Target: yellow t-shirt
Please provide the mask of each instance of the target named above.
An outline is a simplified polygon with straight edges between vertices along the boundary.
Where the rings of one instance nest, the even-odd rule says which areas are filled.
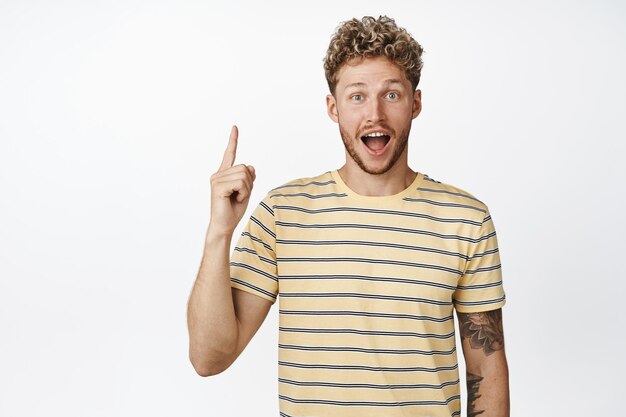
[[[336,169],[314,177],[297,179],[271,190],[256,207],[237,242],[231,258],[231,286],[275,302],[279,294],[279,415],[286,417],[343,417],[460,416],[460,391],[453,311],[474,312],[498,309],[505,303],[496,233],[487,206],[467,192],[418,173],[412,184],[400,193],[389,196],[365,196],[357,194],[344,183]]]

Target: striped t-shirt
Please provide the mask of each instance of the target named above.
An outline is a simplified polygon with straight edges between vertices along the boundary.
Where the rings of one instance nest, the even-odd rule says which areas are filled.
[[[256,207],[237,242],[231,258],[231,286],[274,302],[279,298],[279,409],[282,417],[406,417],[410,416],[447,417],[460,415],[460,390],[453,309],[465,313],[498,309],[505,303],[496,233],[487,206],[467,192],[418,173],[411,185],[398,194],[387,196],[362,196],[351,190],[334,169],[314,177],[296,179],[271,190]]]

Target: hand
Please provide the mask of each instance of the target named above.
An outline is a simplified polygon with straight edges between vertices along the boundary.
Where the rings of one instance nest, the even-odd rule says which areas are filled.
[[[250,165],[240,164],[233,166],[235,160],[238,137],[238,128],[233,125],[229,139],[220,168],[211,177],[211,212],[209,230],[217,233],[232,235],[237,225],[246,211],[256,175],[254,167]]]

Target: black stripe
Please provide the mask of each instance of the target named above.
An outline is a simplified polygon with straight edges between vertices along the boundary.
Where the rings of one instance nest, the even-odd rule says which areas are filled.
[[[246,252],[255,255],[261,260],[265,262],[275,266],[277,265],[276,261],[262,256],[257,253],[254,249],[246,248],[242,248],[235,246],[234,250],[238,252]]]
[[[270,229],[267,227],[259,220],[253,216],[250,216],[250,220],[255,223],[264,230],[264,231],[275,239],[276,237],[275,233]]]
[[[455,300],[455,304],[468,306],[485,305],[489,304],[498,303],[505,300],[506,296],[504,294],[503,296],[497,299],[486,300],[480,301],[466,302],[468,301],[461,301]]]
[[[338,351],[343,352],[357,352],[362,353],[385,354],[391,354],[395,355],[400,354],[413,354],[429,356],[440,355],[444,356],[453,354],[457,348],[453,348],[447,351],[429,351],[410,349],[381,349],[365,348],[341,346],[310,346],[279,344],[278,347],[282,349],[309,351],[334,352]]]
[[[335,334],[348,334],[371,335],[386,336],[409,337],[426,338],[443,339],[447,339],[454,336],[454,331],[447,334],[422,333],[393,331],[375,330],[348,329],[346,328],[321,328],[317,329],[311,328],[305,328],[287,327],[279,326],[279,331],[287,332],[304,333]]]
[[[266,209],[272,216],[275,216],[273,209],[268,206],[264,201],[260,201],[259,205]]]
[[[302,192],[300,193],[287,194],[283,193],[273,194],[272,197],[299,197],[297,196],[305,197],[311,199],[318,199],[332,197],[347,197],[347,194],[343,193],[331,193],[314,195],[307,193]]]
[[[347,280],[359,280],[379,282],[393,282],[429,286],[451,290],[457,289],[457,286],[449,285],[441,283],[420,280],[409,278],[377,277],[379,276],[348,275],[280,275],[280,280],[304,280],[308,279],[313,280],[338,280],[342,279]]]
[[[285,227],[304,228],[322,229],[343,228],[349,228],[366,229],[390,231],[418,234],[422,234],[437,237],[444,239],[453,239],[471,242],[472,243],[476,243],[489,237],[491,237],[492,234],[476,239],[474,238],[456,235],[447,235],[423,230],[386,226],[362,224],[341,223],[335,224],[307,224],[276,221],[276,225]]]
[[[303,386],[316,386],[338,388],[357,388],[380,389],[441,389],[448,386],[453,386],[459,384],[461,380],[443,382],[440,384],[377,384],[355,383],[338,383],[315,381],[300,381],[282,378],[278,377],[278,382],[292,385]]]
[[[475,242],[479,242],[485,240],[487,240],[497,235],[495,231],[492,231],[492,232],[477,239],[475,239]]]
[[[272,191],[273,191],[286,188],[298,187],[302,187],[306,186],[311,185],[325,186],[331,184],[335,184],[335,180],[331,180],[323,182],[317,181],[313,181],[305,183],[299,184],[298,183],[292,184],[285,184],[277,187],[271,190]]]
[[[276,295],[261,288],[253,285],[247,282],[231,277],[230,280],[231,281],[238,284],[245,286],[254,290],[258,292],[266,295],[270,297],[275,300],[276,300]]]
[[[491,266],[478,268],[473,270],[466,270],[464,274],[465,275],[469,275],[482,272],[492,271],[497,270],[501,268],[501,263],[497,265]]]
[[[431,368],[423,367],[383,367],[375,366],[353,365],[318,364],[307,364],[292,362],[278,361],[278,365],[282,366],[309,369],[328,369],[351,370],[358,370],[380,372],[432,372],[451,371],[458,368],[458,364],[448,366]]]
[[[422,218],[439,222],[452,223],[461,223],[470,224],[476,226],[481,226],[483,222],[480,222],[468,219],[456,218],[444,218],[432,216],[427,214],[394,210],[374,209],[355,207],[336,207],[317,209],[307,209],[302,207],[285,205],[274,205],[273,208],[277,209],[303,212],[309,214],[316,214],[342,212],[360,212],[367,213],[384,214],[409,217]]]
[[[430,321],[444,323],[453,320],[453,316],[452,315],[440,318],[420,315],[419,316],[406,314],[397,314],[373,312],[352,311],[340,310],[326,310],[322,311],[308,310],[285,310],[279,309],[279,314],[300,315],[335,315],[340,316],[344,315],[361,316],[386,318],[399,319],[403,318],[408,319]],[[283,279],[282,275],[279,279]]]
[[[484,289],[482,288],[496,287],[501,285],[502,284],[502,280],[498,281],[484,284],[468,285],[469,286],[458,285],[457,289],[465,290]]]
[[[248,232],[245,231],[240,235],[249,237],[252,240],[256,242],[261,244],[270,251],[273,252],[275,252],[274,251],[270,245],[266,243],[261,239],[255,236],[254,236]]]
[[[467,194],[462,193],[458,192],[453,192],[445,190],[440,190],[421,187],[420,187],[416,190],[438,193],[443,193],[458,196],[464,197],[478,202],[482,204],[484,204],[483,202],[476,198]]]
[[[292,397],[288,397],[284,395],[279,395],[279,399],[295,403],[320,404],[347,406],[380,406],[384,407],[409,406],[416,405],[420,406],[425,405],[446,405],[452,401],[456,400],[460,400],[460,395],[453,396],[444,401],[436,401],[432,400],[418,401],[387,402],[356,401],[343,401],[327,400],[305,399],[297,399]]]
[[[281,292],[281,297],[292,297],[296,298],[300,297],[304,298],[309,297],[317,298],[318,297],[327,297],[331,298],[336,297],[347,297],[364,298],[379,299],[414,302],[422,302],[428,304],[440,305],[445,306],[452,305],[452,303],[447,301],[440,301],[428,299],[411,297],[384,295],[373,294],[355,293],[291,293]]]
[[[461,275],[462,271],[443,266],[418,263],[385,259],[363,258],[353,258],[345,257],[329,258],[331,257],[323,258],[319,258],[291,257],[287,258],[283,257],[278,257],[276,261],[281,262],[352,262],[363,263],[378,264],[397,265],[417,268],[430,269],[448,272],[457,275]]]
[[[295,240],[277,239],[276,244],[305,245],[358,245],[365,246],[386,247],[400,249],[428,252],[457,257],[469,261],[470,257],[461,253],[425,247],[385,242],[365,241],[343,240]],[[475,254],[474,257],[482,256],[483,254]],[[484,255],[489,253],[485,252]]]
[[[455,203],[438,202],[433,200],[415,198],[405,197],[403,199],[404,201],[415,202],[425,203],[438,206],[450,207],[465,208],[474,210],[486,213],[485,209],[473,206]]]
[[[249,270],[278,282],[278,278],[276,276],[254,267],[243,263],[235,262],[231,261],[230,266],[238,267],[240,268]]]
[[[424,179],[426,180],[434,183],[441,184],[441,182],[434,179],[425,174],[424,175]]]
[[[470,258],[473,259],[478,258],[489,255],[494,254],[499,252],[499,250],[496,246],[496,248],[480,253],[475,254]]]

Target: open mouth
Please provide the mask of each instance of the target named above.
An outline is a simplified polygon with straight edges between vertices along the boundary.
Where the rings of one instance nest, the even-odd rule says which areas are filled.
[[[361,137],[361,139],[365,146],[374,153],[377,154],[381,152],[385,148],[387,144],[390,140],[390,136],[379,132],[375,132]]]

